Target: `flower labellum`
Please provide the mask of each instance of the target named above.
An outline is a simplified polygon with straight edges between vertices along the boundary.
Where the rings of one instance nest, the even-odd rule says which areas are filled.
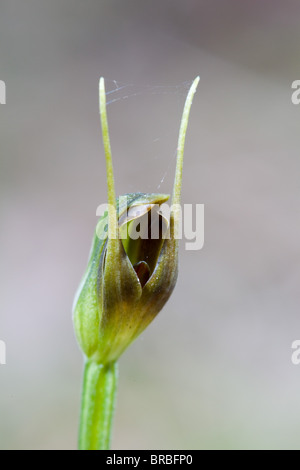
[[[178,273],[178,240],[176,236],[178,228],[185,137],[192,100],[199,81],[198,76],[190,88],[183,111],[178,143],[176,173],[171,206],[170,220],[166,219],[160,211],[160,206],[169,199],[169,195],[136,193],[116,198],[115,194],[113,169],[106,111],[106,101],[104,79],[100,78],[100,111],[107,172],[108,200],[108,210],[98,221],[86,272],[77,293],[74,305],[74,322],[77,339],[87,359],[98,364],[106,365],[115,362],[132,341],[147,327],[167,302],[175,286]]]

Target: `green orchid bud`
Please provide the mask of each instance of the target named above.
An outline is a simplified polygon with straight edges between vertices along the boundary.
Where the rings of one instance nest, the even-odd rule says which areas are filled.
[[[100,79],[100,111],[107,172],[108,200],[108,210],[100,219],[97,225],[87,269],[78,291],[74,304],[74,322],[77,339],[86,357],[99,364],[108,364],[116,361],[128,346],[151,322],[161,310],[169,298],[175,286],[178,273],[178,241],[176,237],[179,221],[177,209],[180,202],[184,145],[189,113],[192,101],[199,79],[195,79],[186,99],[179,136],[176,172],[172,202],[172,208],[169,222],[160,212],[159,207],[169,199],[169,195],[135,193],[120,197],[116,201],[113,171],[107,119],[104,80]],[[137,237],[131,236],[137,227],[146,233]],[[151,238],[151,232],[155,226],[157,237]]]
[[[104,80],[100,78],[100,112],[106,164],[108,195],[108,209],[100,219],[97,225],[87,269],[75,299],[73,313],[76,336],[86,358],[83,384],[79,433],[79,448],[83,450],[109,449],[116,393],[118,372],[117,359],[134,339],[143,331],[165,305],[175,286],[178,272],[178,239],[180,219],[180,204],[184,147],[188,119],[193,97],[199,80],[199,76],[193,83],[188,94],[182,116],[178,142],[177,162],[170,217],[166,220],[160,206],[169,199],[169,195],[136,193],[123,196],[116,199],[106,108]]]

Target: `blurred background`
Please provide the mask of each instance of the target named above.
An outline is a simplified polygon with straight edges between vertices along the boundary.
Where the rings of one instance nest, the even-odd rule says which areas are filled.
[[[291,343],[300,337],[300,251],[300,182],[299,135],[300,107],[291,103],[291,83],[300,77],[300,4],[295,0],[282,1],[224,0],[166,0],[162,1],[114,0],[2,0],[0,22],[0,79],[7,83],[7,105],[0,105],[0,220],[0,339],[7,343],[7,364],[0,367],[0,449],[76,449],[79,404],[83,359],[74,337],[71,314],[72,301],[85,267],[96,220],[96,207],[106,201],[105,172],[98,109],[98,77],[105,76],[110,103],[108,107],[117,192],[171,192],[178,130],[184,100],[191,81],[198,74],[202,77],[192,109],[186,144],[183,190],[183,203],[205,203],[205,247],[199,252],[186,251],[181,243],[179,280],[173,296],[159,316],[120,359],[120,383],[112,449],[300,449],[300,368],[291,363]]]

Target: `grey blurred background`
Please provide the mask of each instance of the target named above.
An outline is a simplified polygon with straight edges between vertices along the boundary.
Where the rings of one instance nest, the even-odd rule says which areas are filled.
[[[74,449],[76,445],[82,366],[82,356],[74,338],[71,315],[73,297],[85,267],[96,220],[96,206],[106,201],[105,174],[98,110],[98,80],[102,74],[110,91],[121,85],[129,85],[109,95],[113,101],[108,108],[117,192],[146,191],[171,191],[174,172],[176,143],[183,103],[190,81],[199,73],[201,80],[192,110],[185,155],[183,203],[205,203],[205,249],[189,253],[181,246],[179,283],[171,299],[156,320],[120,359],[120,382],[112,448],[117,449],[195,449],[300,448],[300,368],[291,364],[291,343],[300,337],[300,251],[300,183],[299,134],[300,108],[291,104],[291,82],[300,78],[300,3],[296,1],[180,0],[148,1],[128,0],[52,0],[0,0],[0,79],[7,83],[7,105],[0,105],[0,192],[1,221],[0,242],[0,338],[7,343],[7,366],[0,366],[0,449]]]

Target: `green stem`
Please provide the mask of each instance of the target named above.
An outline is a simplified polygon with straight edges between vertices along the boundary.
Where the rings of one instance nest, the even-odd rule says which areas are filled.
[[[111,147],[109,133],[107,116],[106,103],[106,96],[104,78],[102,76],[99,83],[99,98],[100,116],[104,149],[105,153],[106,165],[107,185],[108,201],[108,235],[109,239],[117,239],[117,229],[118,225],[116,209],[116,199],[114,179],[114,173],[113,168]]]
[[[173,191],[172,204],[175,205],[179,205],[181,198],[182,175],[183,169],[183,162],[185,141],[190,112],[193,99],[195,93],[200,79],[199,75],[193,82],[191,86],[186,99],[182,116],[179,134],[178,140],[177,153],[177,158],[175,178]]]
[[[116,362],[106,365],[98,364],[93,361],[86,361],[85,366],[83,384],[81,413],[79,437],[79,450],[108,450],[110,446],[111,433],[115,404],[118,374],[118,366]]]

